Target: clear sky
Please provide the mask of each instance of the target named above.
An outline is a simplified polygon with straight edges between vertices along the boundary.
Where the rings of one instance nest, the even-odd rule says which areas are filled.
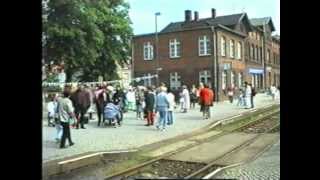
[[[246,12],[249,18],[271,17],[276,29],[275,34],[280,34],[280,0],[126,0],[130,5],[129,15],[131,19],[134,32],[135,35],[140,34],[151,33],[155,32],[155,13],[160,11],[161,15],[157,17],[158,24],[158,32],[171,22],[184,21],[184,10],[192,10],[192,19],[194,15],[193,11],[198,11],[199,15],[199,18],[204,18],[211,17],[211,8],[216,8],[216,16],[235,14],[243,12]]]

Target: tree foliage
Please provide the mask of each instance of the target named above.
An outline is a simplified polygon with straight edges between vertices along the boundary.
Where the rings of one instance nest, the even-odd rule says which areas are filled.
[[[72,75],[76,72],[81,72],[81,81],[89,81],[96,80],[100,74],[107,80],[117,78],[116,73],[116,64],[122,65],[128,62],[131,50],[130,41],[133,33],[130,24],[130,20],[128,14],[129,5],[122,0],[50,0],[47,4],[47,8],[43,7],[43,26],[45,39],[44,44],[47,54],[47,59],[57,62],[64,61],[66,66],[67,81],[70,81]]]

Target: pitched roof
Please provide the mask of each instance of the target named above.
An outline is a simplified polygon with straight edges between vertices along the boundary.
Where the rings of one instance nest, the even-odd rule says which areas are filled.
[[[183,30],[196,28],[213,26],[216,25],[220,24],[226,26],[231,26],[236,25],[239,21],[245,14],[246,13],[239,13],[241,14],[237,14],[222,16],[218,16],[215,18],[209,18],[199,19],[198,21],[194,21],[186,22],[185,21],[179,22],[171,23],[161,31],[159,32],[162,33],[173,32],[177,31],[181,31]]]
[[[275,29],[275,28],[272,21],[271,17],[265,17],[261,18],[254,18],[250,19],[251,24],[254,26],[262,26],[268,24],[271,26],[271,30],[274,31]]]

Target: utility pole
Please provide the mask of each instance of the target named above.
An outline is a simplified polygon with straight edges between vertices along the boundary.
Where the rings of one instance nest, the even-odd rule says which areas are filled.
[[[157,16],[160,16],[161,15],[160,12],[156,12],[158,13],[155,13],[155,36],[156,52],[156,59],[155,57],[156,63],[156,76],[157,74],[156,81],[156,85],[158,88],[159,84],[159,64],[158,49],[158,39],[157,24]]]

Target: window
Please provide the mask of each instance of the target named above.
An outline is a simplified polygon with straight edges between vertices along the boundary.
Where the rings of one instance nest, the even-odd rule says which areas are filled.
[[[241,59],[242,53],[242,49],[241,42],[238,42],[237,45],[237,59]]]
[[[225,90],[226,89],[227,79],[227,75],[226,71],[223,71],[222,74],[222,89]]]
[[[233,58],[234,58],[234,49],[235,51],[234,46],[234,40],[230,40],[230,57]]]
[[[250,58],[252,61],[254,52],[253,46],[252,44],[250,47]]]
[[[242,72],[238,73],[238,87],[241,88],[242,86],[243,79],[242,78],[242,73],[240,73]]]
[[[231,83],[231,88],[235,87],[235,77],[234,78],[235,74],[234,76],[234,72],[231,71],[230,77]]]
[[[145,44],[144,42],[144,60],[152,60],[153,58],[153,47],[150,42],[146,42]]]
[[[262,47],[260,47],[260,55],[259,53],[260,58],[260,62],[262,62]]]
[[[145,87],[150,86],[151,86],[151,77],[150,79],[151,75],[149,72],[148,74],[144,74],[143,76],[148,78],[144,79],[143,78],[144,85]]]
[[[202,36],[200,37],[199,38],[199,56],[210,55],[211,55],[211,51],[210,42],[209,38],[206,36]]]
[[[258,52],[258,47],[256,45],[255,50],[255,60],[259,59],[258,58],[258,54],[257,50]]]
[[[251,81],[252,87],[255,87],[255,83],[254,85],[255,81],[255,75],[253,74],[251,74]]]
[[[181,78],[178,74],[177,72],[173,72],[175,73],[170,73],[170,87],[174,90],[178,90],[181,86]]]
[[[257,39],[259,42],[260,38],[260,35],[258,33],[257,35]]]
[[[226,56],[226,42],[225,37],[221,37],[221,56]]]
[[[267,52],[267,56],[266,59],[268,63],[270,60],[270,50],[268,48]]]
[[[169,44],[170,54],[170,58],[176,58],[181,56],[181,48],[180,41],[176,40],[178,39],[173,39],[171,40],[170,40]]]
[[[260,48],[257,47],[257,59],[259,63],[260,61]]]
[[[276,62],[276,56],[277,56],[274,52],[274,64],[278,64]]]
[[[210,71],[206,70],[202,71],[200,71],[199,74],[199,82],[201,82],[205,84],[207,84],[211,89],[211,78]]]

